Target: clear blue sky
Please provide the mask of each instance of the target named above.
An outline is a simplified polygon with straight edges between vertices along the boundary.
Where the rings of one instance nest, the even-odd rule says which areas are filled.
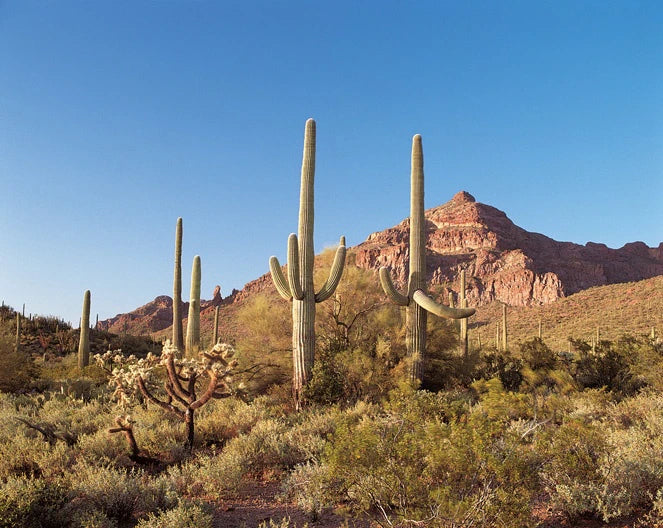
[[[55,314],[77,323],[84,289],[92,290],[92,317],[106,318],[172,292],[173,240],[176,217],[184,217],[183,295],[188,298],[188,278],[194,253],[202,257],[203,296],[209,298],[217,282],[225,294],[268,271],[269,255],[284,257],[287,235],[296,230],[303,127],[307,117],[315,117],[318,127],[315,245],[318,252],[344,234],[352,246],[373,232],[394,225],[408,215],[410,136],[422,133],[426,166],[426,208],[440,205],[461,189],[505,211],[519,226],[563,241],[603,242],[614,248],[638,239],[657,246],[663,237],[663,2],[657,1],[453,1],[259,1],[213,2],[175,1],[40,2],[0,0],[0,298],[33,313]]]

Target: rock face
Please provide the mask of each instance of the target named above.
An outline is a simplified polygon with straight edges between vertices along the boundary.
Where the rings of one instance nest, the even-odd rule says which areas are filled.
[[[461,191],[445,204],[426,211],[428,284],[433,285],[439,299],[446,303],[448,290],[458,293],[460,270],[465,268],[467,277],[467,296],[469,306],[479,306],[498,300],[513,306],[543,305],[593,286],[642,280],[663,274],[663,242],[656,248],[650,248],[642,242],[629,243],[619,249],[610,249],[606,245],[590,242],[584,246],[567,242],[559,242],[541,234],[528,232],[517,226],[501,210],[477,202],[469,193]],[[355,257],[356,266],[372,270],[388,265],[400,287],[407,282],[408,266],[409,218],[394,227],[370,235],[366,241],[349,250]],[[167,328],[172,325],[172,298],[160,295],[153,301],[129,313],[99,322],[99,328],[117,333],[147,334]],[[256,293],[274,288],[268,273],[222,299],[220,289],[215,289],[212,301],[201,301],[201,312],[218,305],[224,306],[245,301]],[[182,303],[182,315],[188,314],[188,303]],[[380,286],[376,277],[376,290]]]
[[[543,235],[526,231],[517,226],[500,210],[478,202],[467,192],[461,191],[445,204],[426,211],[427,229],[427,260],[429,284],[438,285],[445,294],[449,290],[458,291],[460,270],[464,268],[469,279],[467,297],[470,306],[477,306],[498,300],[514,306],[548,304],[559,298],[593,286],[640,280],[663,274],[663,243],[657,248],[650,248],[641,242],[630,243],[619,249],[611,249],[603,244],[589,243],[584,246],[567,242],[558,242]],[[354,248],[357,266],[369,269],[377,269],[381,266],[388,266],[403,285],[407,280],[409,220],[407,219],[396,226],[370,235],[366,241]]]

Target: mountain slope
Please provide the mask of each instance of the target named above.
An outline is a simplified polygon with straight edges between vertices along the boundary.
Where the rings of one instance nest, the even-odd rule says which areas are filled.
[[[559,242],[540,234],[529,232],[517,226],[501,210],[476,202],[470,194],[461,191],[445,204],[426,211],[427,229],[427,264],[430,283],[443,286],[445,290],[457,291],[460,270],[464,268],[469,279],[467,298],[470,306],[479,306],[498,300],[512,306],[546,304],[589,287],[640,280],[663,274],[663,243],[657,248],[650,248],[641,242],[630,243],[619,249],[611,249],[603,244],[588,243],[584,246],[568,242]],[[356,248],[358,266],[370,269],[389,266],[401,284],[407,280],[408,258],[409,220],[405,220],[398,225],[372,235]]]
[[[429,283],[445,303],[450,290],[457,294],[460,270],[465,268],[468,279],[467,297],[470,306],[485,307],[490,312],[490,306],[500,301],[514,307],[547,305],[575,293],[597,286],[643,280],[663,274],[663,243],[652,249],[641,242],[630,243],[619,249],[611,249],[602,244],[589,243],[584,246],[568,242],[559,242],[541,234],[529,232],[517,226],[501,210],[477,202],[468,193],[461,191],[445,204],[426,211],[427,229],[427,258]],[[407,280],[408,258],[409,219],[405,219],[396,226],[370,235],[365,242],[349,249],[359,267],[376,271],[381,265],[390,267],[397,282],[403,283]],[[128,314],[121,314],[100,324],[100,329],[137,334],[161,332],[172,325],[172,299],[167,296],[162,296]],[[216,291],[213,300],[201,302],[202,324],[213,315],[215,305],[222,305],[222,318],[226,328],[233,325],[232,314],[236,307],[259,292],[273,292],[274,288],[268,274],[248,283],[241,291],[234,290],[225,300]],[[186,318],[188,303],[183,303],[182,315]],[[380,288],[376,278],[376,289]]]

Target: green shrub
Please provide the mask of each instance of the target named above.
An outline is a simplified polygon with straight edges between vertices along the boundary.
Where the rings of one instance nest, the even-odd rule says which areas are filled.
[[[295,497],[313,497],[312,503],[302,505],[314,509],[321,505],[344,501],[352,511],[369,514],[376,521],[387,524],[418,523],[433,527],[448,527],[476,523],[486,526],[516,525],[527,526],[529,522],[529,501],[537,488],[535,458],[526,438],[509,428],[508,420],[496,421],[478,407],[455,418],[448,402],[440,402],[439,397],[424,393],[414,394],[400,391],[393,394],[385,413],[376,416],[350,417],[341,418],[322,458],[323,465],[300,468],[291,476],[289,490]]]
[[[4,480],[0,489],[0,528],[58,528],[62,526],[58,512],[67,500],[66,490],[57,482],[51,483],[44,480],[30,477],[15,477],[11,476]]]
[[[213,518],[211,514],[198,504],[188,503],[181,503],[172,509],[155,513],[150,513],[147,518],[141,520],[136,526],[136,528],[212,528],[213,524]]]
[[[178,500],[173,485],[165,478],[151,478],[142,471],[129,471],[102,466],[96,466],[82,462],[74,467],[69,477],[70,502],[67,506],[72,512],[83,509],[100,511],[109,518],[119,521],[126,521],[139,518],[151,512],[168,509],[176,505]]]
[[[544,435],[539,441],[542,454],[546,462],[542,471],[542,479],[549,495],[552,506],[570,517],[596,512],[597,502],[602,484],[600,461],[608,451],[608,443],[603,428],[580,420],[571,420],[562,424],[559,428]]]

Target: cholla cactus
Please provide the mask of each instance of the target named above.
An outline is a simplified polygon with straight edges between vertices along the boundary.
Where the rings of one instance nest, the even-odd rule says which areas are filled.
[[[232,387],[232,371],[238,363],[233,357],[236,352],[231,345],[223,343],[216,344],[212,349],[201,353],[198,358],[177,358],[178,348],[167,339],[160,356],[150,353],[144,358],[137,360],[132,356],[124,360],[117,351],[110,351],[102,356],[96,355],[97,362],[108,370],[108,365],[112,365],[111,385],[115,387],[115,397],[117,401],[127,403],[139,393],[148,401],[174,414],[185,423],[187,431],[186,447],[192,449],[194,440],[194,412],[213,398],[226,398],[241,391],[241,384],[235,391]],[[159,379],[154,368],[162,366],[166,369],[166,381]],[[160,386],[166,394],[160,393]],[[198,386],[206,382],[204,388]]]
[[[475,313],[474,309],[461,307],[456,309],[436,303],[426,292],[426,265],[425,261],[426,245],[424,207],[424,186],[423,157],[421,135],[413,136],[411,166],[411,196],[409,268],[408,290],[406,294],[401,294],[394,286],[388,268],[384,267],[380,268],[380,279],[384,291],[397,305],[406,306],[406,337],[407,353],[411,360],[410,380],[415,383],[421,383],[423,375],[423,365],[426,346],[426,336],[427,314],[429,312],[444,318],[457,319],[467,318]]]

